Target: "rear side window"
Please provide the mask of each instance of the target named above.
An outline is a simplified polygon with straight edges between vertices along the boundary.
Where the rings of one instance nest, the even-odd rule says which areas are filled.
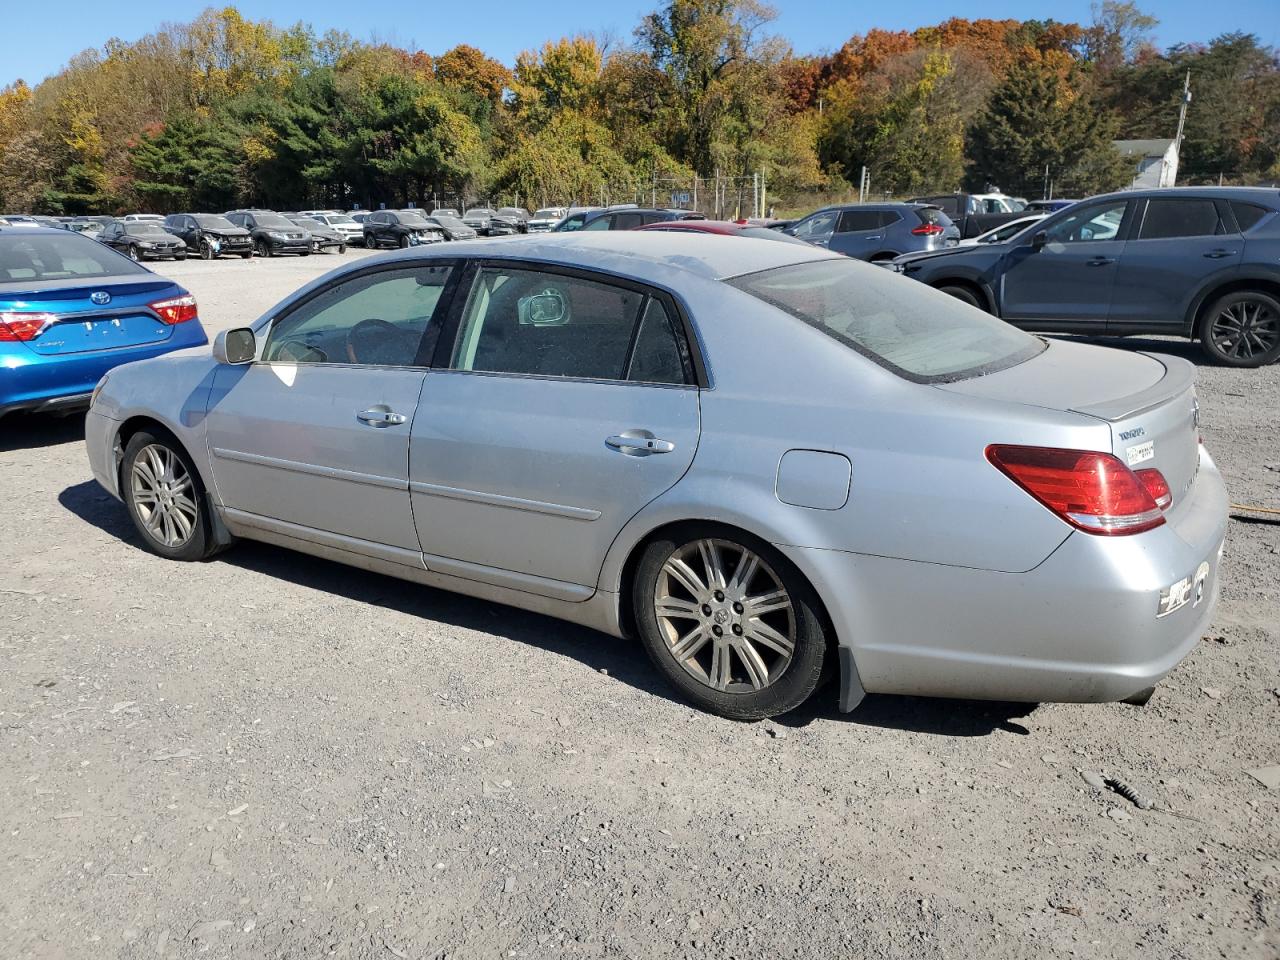
[[[72,232],[64,232],[58,235],[42,236],[0,235],[0,288],[9,283],[66,279],[71,280],[148,273],[145,269],[126,259],[96,241]]]
[[[916,382],[950,382],[993,372],[1021,363],[1045,349],[1045,343],[975,308],[919,283],[908,283],[886,271],[842,258],[784,266],[732,279],[726,282],[780,309],[901,376]]]
[[[940,224],[944,225],[950,222],[941,209],[933,207],[925,207],[915,209],[916,215],[922,224]]]
[[[626,214],[619,214],[614,218],[613,229],[620,230],[632,229],[642,225],[645,221],[641,214],[635,213],[630,213]],[[656,217],[648,222],[655,222],[662,218]]]
[[[492,267],[478,270],[465,308],[451,360],[451,369],[534,376],[659,383],[686,382],[687,345],[658,301],[639,291],[587,279],[533,270]]]
[[[883,222],[879,211],[847,210],[841,213],[837,232],[841,233],[871,230],[877,229]]]
[[[1185,237],[1212,236],[1223,232],[1216,204],[1210,199],[1150,199],[1139,235],[1139,239],[1164,239]]]
[[[1231,207],[1241,232],[1246,232],[1263,219],[1271,210],[1254,204],[1237,201],[1231,201]]]

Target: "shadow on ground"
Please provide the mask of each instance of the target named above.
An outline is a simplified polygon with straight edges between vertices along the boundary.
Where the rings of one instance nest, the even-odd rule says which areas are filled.
[[[419,585],[266,544],[242,541],[210,562],[231,564],[247,571],[417,617],[500,636],[567,657],[644,692],[674,702],[679,702],[636,642],[613,637],[546,616]],[[799,728],[818,720],[947,736],[982,737],[999,730],[1026,735],[1030,731],[1013,721],[1032,712],[1035,704],[1014,704],[871,695],[851,714],[840,713],[836,707],[837,684],[833,681],[802,707],[776,719],[777,724]],[[142,550],[139,539],[123,506],[90,481],[69,487],[59,495],[60,505],[82,520]]]
[[[84,441],[84,416],[83,411],[64,415],[13,413],[0,418],[0,453],[54,446],[67,443]]]

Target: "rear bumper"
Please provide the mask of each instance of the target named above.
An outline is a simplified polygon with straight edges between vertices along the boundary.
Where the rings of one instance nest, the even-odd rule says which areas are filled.
[[[120,425],[117,421],[96,413],[91,410],[85,416],[85,444],[91,472],[95,480],[113,497],[120,498],[114,446],[116,434]]]
[[[857,684],[869,692],[1032,702],[1104,702],[1124,700],[1159,682],[1194,648],[1213,616],[1218,592],[1219,568],[1227,521],[1227,495],[1220,474],[1203,450],[1201,470],[1188,496],[1161,528],[1130,537],[1102,537],[1076,532],[1033,571],[1014,574],[809,549],[785,548],[826,599],[841,647],[849,651],[842,678],[842,703],[855,706]],[[1162,618],[1157,616],[1161,592],[1185,578],[1195,578],[1203,563],[1208,567],[1198,596]]]
[[[48,356],[38,355],[21,344],[0,344],[0,414],[21,410],[32,411],[70,409],[86,405],[94,388],[105,373],[122,364],[163,355],[174,351],[209,343],[206,334],[198,319],[175,325],[169,339],[156,343],[110,350]]]

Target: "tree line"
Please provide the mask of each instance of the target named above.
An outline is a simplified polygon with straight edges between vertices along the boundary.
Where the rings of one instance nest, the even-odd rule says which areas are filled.
[[[642,19],[627,42],[584,35],[550,40],[505,64],[465,44],[434,55],[334,32],[246,19],[233,7],[209,9],[189,23],[166,26],[132,44],[112,39],[33,87],[19,80],[0,90],[0,210],[76,214],[124,211],[221,210],[244,205],[287,208],[399,205],[439,198],[490,198],[530,206],[639,199],[701,178],[764,176],[774,197],[799,206],[817,197],[849,195],[866,167],[874,192],[895,195],[991,186],[1035,197],[1051,184],[1058,195],[1082,195],[1125,185],[1133,166],[1110,146],[1116,138],[1172,138],[1188,70],[1194,95],[1187,119],[1180,182],[1252,182],[1280,178],[1280,60],[1253,35],[1235,33],[1159,51],[1149,41],[1157,22],[1132,3],[1104,0],[1090,24],[957,18],[913,31],[874,30],[851,38],[832,54],[801,57],[769,29],[774,12],[756,0],[672,0]]]

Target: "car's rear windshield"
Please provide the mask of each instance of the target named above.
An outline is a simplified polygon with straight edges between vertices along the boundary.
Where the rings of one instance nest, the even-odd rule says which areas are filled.
[[[66,279],[95,278],[148,273],[144,269],[96,241],[72,232],[44,236],[20,235],[0,236],[0,284]]]
[[[192,217],[201,228],[217,230],[231,230],[236,229],[235,225],[229,220],[223,216],[207,214],[197,214]]]
[[[731,278],[728,283],[782,310],[903,377],[916,382],[950,382],[979,376],[1019,364],[1046,349],[1044,342],[950,296],[889,271],[843,258],[802,263]]]
[[[939,224],[945,226],[949,225],[951,221],[941,209],[936,207],[920,207],[915,210],[916,214],[921,222],[927,224]]]

